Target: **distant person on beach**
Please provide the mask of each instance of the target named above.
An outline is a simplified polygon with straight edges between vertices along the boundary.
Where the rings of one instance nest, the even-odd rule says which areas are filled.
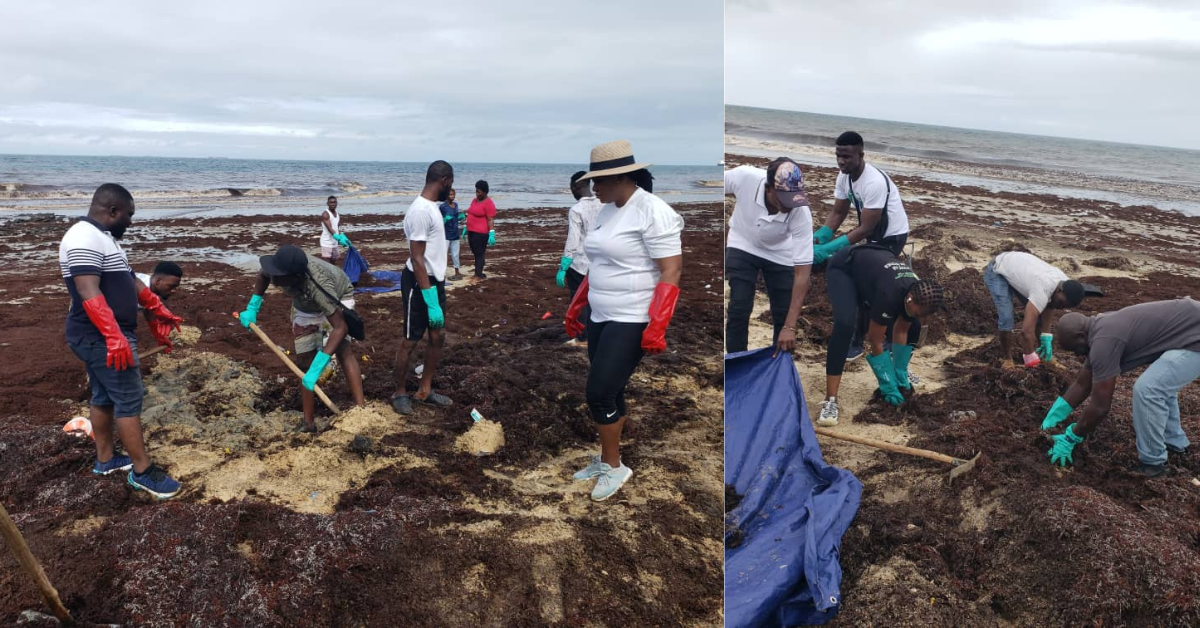
[[[748,165],[724,171],[725,194],[735,196],[735,206],[729,224],[725,266],[730,290],[726,327],[726,353],[733,353],[747,350],[749,324],[758,278],[761,272],[766,285],[774,327],[772,342],[778,351],[791,352],[795,346],[797,321],[809,288],[813,256],[812,219],[799,165],[790,159],[781,157],[771,161],[766,170]]]
[[[475,196],[468,209],[465,230],[468,242],[474,257],[474,276],[479,279],[486,278],[484,271],[485,257],[487,248],[496,244],[494,221],[497,211],[495,204],[488,196],[490,186],[486,180],[478,180],[475,185]]]
[[[837,424],[839,416],[837,397],[845,364],[844,356],[856,328],[860,311],[865,311],[869,320],[866,342],[871,346],[867,358],[885,402],[897,406],[904,402],[903,392],[912,390],[909,374],[909,364],[920,333],[921,319],[939,311],[943,304],[943,288],[933,280],[920,280],[908,263],[902,261],[889,249],[879,244],[866,244],[841,250],[829,260],[826,276],[829,297],[833,311],[834,324],[826,360],[827,396],[822,402],[818,425],[829,427]],[[890,350],[883,345],[888,327],[894,331]]]
[[[839,249],[860,242],[880,244],[900,257],[908,236],[909,224],[900,193],[888,175],[864,160],[864,139],[856,132],[848,131],[841,134],[836,140],[835,154],[840,172],[836,180],[834,193],[835,203],[824,224],[814,235],[815,248],[813,261],[815,265],[822,264]],[[868,323],[865,318],[860,320],[845,359],[855,359],[863,354],[862,341]],[[846,218],[851,204],[855,207],[859,225],[848,233],[835,238],[835,234]]]
[[[294,347],[298,364],[308,366],[302,381],[301,395],[303,420],[300,432],[316,433],[314,388],[336,353],[356,406],[365,405],[360,367],[350,342],[349,329],[343,310],[355,308],[354,289],[348,277],[340,268],[317,257],[308,255],[300,248],[292,245],[283,245],[275,255],[260,256],[260,268],[253,294],[245,310],[239,314],[239,319],[245,328],[255,323],[269,285],[275,285],[286,295],[292,298],[291,317]]]
[[[583,244],[590,231],[603,204],[593,195],[590,180],[581,178],[587,173],[579,170],[570,177],[570,189],[577,202],[569,209],[567,238],[556,279],[556,284],[560,287],[567,287],[573,299],[588,271],[588,259]],[[581,346],[586,346],[587,340],[586,325],[579,335],[568,342]],[[590,310],[586,305],[579,318],[586,321],[590,316]]]
[[[89,418],[93,429],[97,456],[92,472],[100,476],[129,470],[126,480],[134,489],[146,491],[163,500],[175,496],[181,485],[153,462],[146,451],[139,419],[144,395],[135,332],[139,305],[145,309],[151,332],[158,344],[169,345],[170,330],[180,328],[181,319],[171,313],[153,291],[133,275],[126,254],[117,242],[131,224],[136,209],[132,195],[122,186],[109,183],[100,186],[94,193],[88,214],[67,231],[60,244],[59,263],[71,301],[66,323],[66,341],[72,352],[85,364],[91,390]],[[117,453],[114,443],[114,428],[128,454]]]
[[[439,408],[453,405],[449,398],[432,390],[432,383],[442,354],[445,341],[445,274],[447,266],[447,243],[439,204],[447,201],[454,182],[454,171],[449,163],[438,159],[428,167],[424,188],[405,213],[403,227],[410,245],[411,253],[401,277],[401,284],[404,309],[404,333],[397,352],[395,367],[396,389],[391,399],[392,408],[402,416],[413,413],[412,400]],[[411,356],[427,330],[429,335],[421,378],[417,392],[410,397],[407,391],[407,378]]]
[[[340,267],[340,246],[350,247],[350,240],[340,229],[340,216],[337,210],[338,200],[336,196],[329,196],[327,200],[327,209],[323,212],[321,221],[322,227],[320,242],[322,259],[329,263]]]
[[[599,502],[612,496],[633,474],[620,458],[620,436],[629,419],[625,399],[625,388],[645,353],[656,354],[666,350],[665,335],[678,299],[682,262],[681,234],[684,220],[667,204],[652,193],[652,178],[646,164],[636,163],[629,141],[619,140],[595,147],[591,152],[590,168],[579,180],[591,180],[602,207],[583,245],[589,261],[588,273],[571,300],[565,319],[566,334],[575,338],[587,327],[589,369],[586,385],[587,406],[600,434],[601,453],[573,476],[575,480],[598,479],[590,497]],[[590,317],[581,319],[585,306],[591,305]]]
[[[460,266],[460,219],[462,215],[456,202],[456,192],[451,189],[445,202],[441,203],[439,208],[441,212],[444,225],[445,235],[448,245],[449,252],[455,273],[453,277],[446,277],[446,281],[451,281],[461,279]]]
[[[1034,368],[1044,362],[1053,363],[1052,334],[1042,332],[1049,329],[1054,310],[1078,306],[1085,296],[1084,285],[1069,278],[1060,270],[1030,253],[1012,251],[1001,253],[984,268],[983,279],[997,308],[998,316],[998,335],[1003,357],[1003,368],[1015,368],[1012,358],[1012,332],[1015,322],[1013,302],[1014,292],[1027,300],[1021,332],[1024,367]]]
[[[1070,424],[1062,434],[1053,436],[1054,446],[1047,452],[1053,465],[1073,464],[1073,449],[1091,434],[1110,410],[1118,376],[1141,366],[1150,365],[1133,384],[1132,416],[1139,461],[1131,470],[1148,478],[1157,477],[1167,472],[1168,454],[1186,455],[1190,442],[1182,430],[1178,392],[1200,376],[1200,302],[1184,298],[1173,300],[1144,303],[1089,317],[1078,313],[1066,313],[1057,323],[1055,337],[1060,347],[1086,358],[1073,383],[1053,404],[1042,423],[1042,430],[1053,429],[1086,400],[1090,400],[1078,422]]]

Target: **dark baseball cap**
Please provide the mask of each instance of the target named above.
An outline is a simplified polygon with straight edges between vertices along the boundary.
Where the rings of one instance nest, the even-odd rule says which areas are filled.
[[[777,198],[783,206],[790,209],[809,205],[806,194],[799,165],[789,158],[781,157],[773,161],[768,168],[768,182],[772,187]]]
[[[308,258],[302,249],[293,245],[283,245],[275,255],[260,256],[260,264],[263,272],[269,276],[285,276],[300,275],[304,273],[308,265]]]

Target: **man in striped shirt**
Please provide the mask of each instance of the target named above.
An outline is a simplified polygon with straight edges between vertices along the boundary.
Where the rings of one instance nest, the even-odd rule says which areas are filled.
[[[88,215],[73,225],[64,236],[59,251],[60,268],[71,299],[66,325],[66,340],[73,353],[85,364],[91,385],[90,415],[97,451],[93,472],[99,476],[128,470],[127,482],[137,490],[144,490],[162,499],[174,497],[181,485],[151,461],[145,450],[139,417],[144,393],[137,354],[135,333],[139,304],[147,312],[151,333],[159,344],[170,345],[169,334],[182,321],[163,306],[162,300],[132,274],[126,255],[117,242],[131,224],[135,209],[133,198],[126,188],[116,184],[103,184],[94,193]],[[117,454],[114,448],[114,427],[128,454]]]

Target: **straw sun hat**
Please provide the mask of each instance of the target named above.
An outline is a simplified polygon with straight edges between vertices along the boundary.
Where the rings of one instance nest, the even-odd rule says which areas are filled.
[[[581,180],[632,172],[645,168],[651,165],[647,163],[635,163],[630,142],[626,140],[618,140],[594,147],[591,152],[589,170],[579,179]]]

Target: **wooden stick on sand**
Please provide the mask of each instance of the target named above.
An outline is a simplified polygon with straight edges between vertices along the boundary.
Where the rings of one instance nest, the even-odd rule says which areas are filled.
[[[73,619],[69,612],[62,603],[56,590],[48,579],[38,560],[31,553],[23,537],[4,507],[0,503],[0,533],[9,547],[17,561],[27,574],[34,580],[47,604],[57,619],[64,624],[69,625],[73,624]]]
[[[288,356],[284,354],[270,338],[255,324],[251,323],[249,327],[270,350],[274,353],[299,377],[303,379],[305,374]],[[318,386],[314,386],[313,391],[322,402],[335,414],[339,414],[341,412]],[[237,317],[236,312],[233,316]]]

